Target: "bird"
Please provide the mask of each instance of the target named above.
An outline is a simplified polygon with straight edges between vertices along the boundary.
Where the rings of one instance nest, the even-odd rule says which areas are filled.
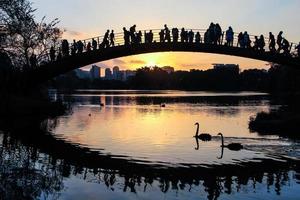
[[[218,133],[218,135],[220,135],[222,140],[222,144],[221,147],[224,148],[224,147],[229,149],[230,150],[234,151],[238,151],[242,149],[243,149],[243,145],[239,143],[232,143],[225,145],[224,144],[224,138],[222,133]]]
[[[166,107],[166,105],[165,104],[161,104],[160,107]]]
[[[199,139],[203,141],[209,141],[213,138],[212,137],[211,135],[207,133],[203,133],[199,134],[199,123],[198,122],[194,124],[197,126],[196,133],[194,137]]]
[[[89,117],[91,117],[91,113],[90,112]]]
[[[100,103],[100,106],[103,107],[105,106],[104,103]]]

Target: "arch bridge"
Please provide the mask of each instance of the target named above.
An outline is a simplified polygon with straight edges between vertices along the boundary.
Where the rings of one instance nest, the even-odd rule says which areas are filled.
[[[199,32],[202,38],[200,41],[196,41],[194,36],[192,41],[181,42],[180,37],[180,31],[178,41],[174,41],[171,33],[171,41],[161,41],[160,38],[159,33],[162,29],[152,29],[153,37],[153,41],[149,42],[145,40],[145,33],[149,33],[150,30],[145,30],[141,31],[143,35],[140,42],[127,44],[125,45],[123,33],[115,33],[115,45],[104,48],[101,44],[103,42],[104,36],[99,36],[82,40],[84,47],[83,52],[65,56],[60,59],[54,61],[50,61],[50,54],[45,55],[46,63],[44,58],[43,64],[36,69],[31,71],[29,80],[32,84],[41,83],[72,70],[98,62],[104,61],[121,57],[156,52],[197,52],[219,54],[242,57],[280,64],[293,67],[300,67],[300,60],[296,52],[296,43],[291,43],[289,48],[290,54],[286,55],[282,53],[272,52],[269,49],[269,39],[265,37],[265,46],[263,51],[256,50],[253,48],[243,48],[238,45],[238,34],[234,33],[233,45],[227,45],[225,38],[225,32],[223,32],[218,43],[208,42],[203,42],[204,35],[206,30],[202,29],[185,29],[188,31],[192,30],[195,34]],[[88,49],[87,47],[89,42],[92,43],[93,40],[97,42],[97,49]],[[250,34],[251,46],[254,45],[255,36]],[[69,49],[71,49],[73,44],[69,44]]]

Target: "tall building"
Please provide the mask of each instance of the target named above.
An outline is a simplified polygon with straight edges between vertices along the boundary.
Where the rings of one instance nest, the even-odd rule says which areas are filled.
[[[100,67],[99,67],[95,65],[94,64],[90,70],[90,75],[91,79],[100,79],[101,77],[101,71]]]
[[[120,78],[120,72],[119,74],[120,70],[118,66],[114,66],[116,67],[113,67],[113,79],[115,80],[119,80]]]
[[[106,68],[105,71],[105,77],[103,77],[107,80],[111,80],[112,78],[112,72],[110,68]]]

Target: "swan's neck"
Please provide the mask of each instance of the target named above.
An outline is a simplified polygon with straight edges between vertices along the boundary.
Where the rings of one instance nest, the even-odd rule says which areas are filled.
[[[222,147],[224,147],[224,138],[222,134],[221,135]]]
[[[195,136],[197,137],[199,134],[199,124],[196,125],[197,127]]]

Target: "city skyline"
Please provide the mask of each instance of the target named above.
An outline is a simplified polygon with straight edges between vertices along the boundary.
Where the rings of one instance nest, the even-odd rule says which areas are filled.
[[[272,31],[276,36],[280,30],[284,30],[284,36],[291,41],[296,42],[299,40],[300,28],[296,26],[298,20],[291,16],[296,12],[300,5],[300,1],[290,0],[286,1],[274,0],[267,0],[263,2],[256,0],[247,5],[244,1],[227,0],[203,1],[188,0],[184,2],[167,0],[161,1],[156,0],[152,1],[113,0],[108,2],[91,0],[85,1],[72,1],[68,0],[62,1],[55,0],[49,1],[34,0],[33,6],[37,8],[37,12],[39,19],[45,14],[49,20],[58,16],[61,22],[59,26],[65,29],[66,31],[63,37],[69,39],[82,39],[104,34],[107,29],[113,29],[117,32],[121,32],[122,27],[129,27],[134,24],[137,24],[137,29],[141,29],[162,28],[165,23],[170,27],[207,28],[210,22],[219,22],[224,31],[231,25],[235,32],[244,31],[258,35],[263,34],[267,36],[268,32]],[[134,69],[141,65],[169,65],[173,66],[177,69],[182,69],[187,70],[201,66],[201,69],[206,69],[210,67],[212,63],[236,63],[240,65],[242,69],[253,68],[267,68],[266,62],[229,56],[199,53],[161,53],[145,54],[106,61],[101,63],[102,66],[120,65],[120,62],[126,69]],[[67,9],[57,9],[59,8],[69,8]]]

